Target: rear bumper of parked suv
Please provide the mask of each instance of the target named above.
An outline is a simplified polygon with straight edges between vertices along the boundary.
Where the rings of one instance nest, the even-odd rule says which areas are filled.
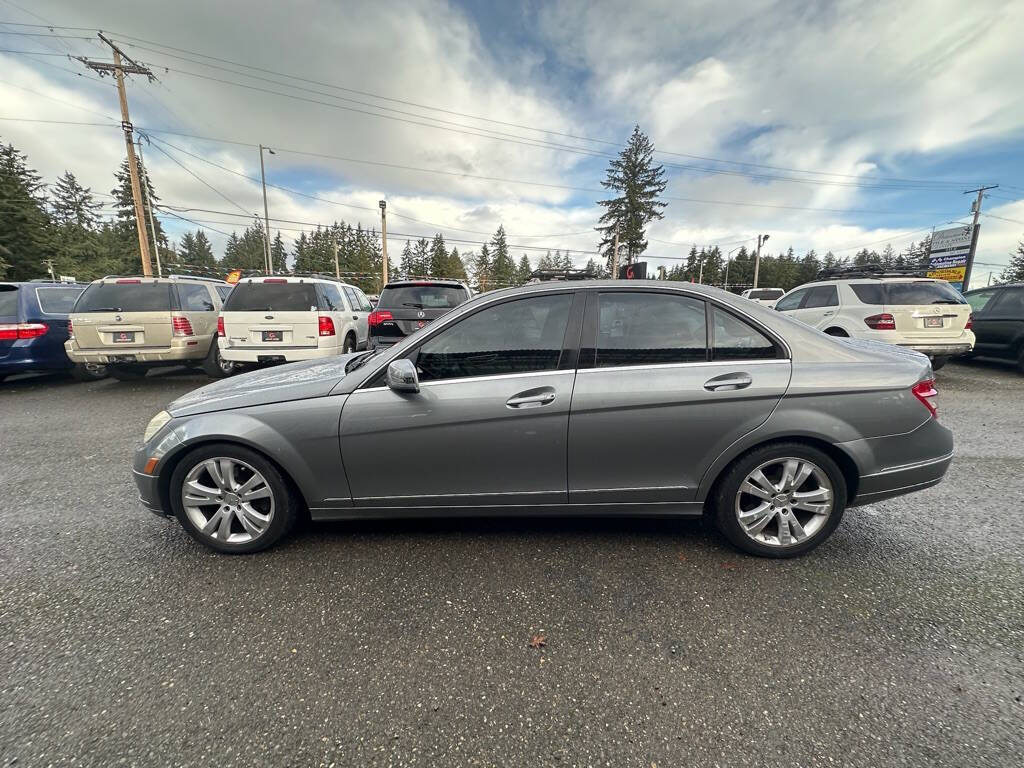
[[[243,363],[257,363],[277,360],[285,362],[294,362],[329,357],[339,355],[343,349],[339,346],[321,347],[271,347],[245,348],[229,347],[222,338],[218,340],[221,357],[229,361]]]
[[[970,343],[961,341],[954,343],[947,344],[931,343],[926,344],[912,343],[900,343],[899,345],[932,357],[939,357],[954,356],[969,353],[973,348],[973,339]]]
[[[126,348],[122,350],[98,349],[80,349],[74,339],[65,342],[65,350],[69,359],[76,363],[93,363],[104,364],[122,362],[131,362],[139,364],[172,364],[203,360],[209,352],[209,342],[204,339],[195,337],[182,337],[173,339],[169,347],[160,347]]]

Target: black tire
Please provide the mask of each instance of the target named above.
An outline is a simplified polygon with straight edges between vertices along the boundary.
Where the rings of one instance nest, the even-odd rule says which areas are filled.
[[[202,370],[211,378],[223,378],[232,375],[236,372],[236,367],[234,363],[223,359],[220,354],[219,350],[219,346],[216,336],[212,342],[208,354],[201,365]]]
[[[1024,375],[1024,347],[1022,347],[1016,363],[1017,371]]]
[[[108,364],[106,367],[107,374],[117,380],[126,382],[139,380],[143,378],[147,375],[148,369],[144,366],[136,364],[124,363],[118,363],[116,364]]]
[[[848,338],[849,335],[844,329],[832,327],[825,330],[825,334],[835,337],[844,337]]]
[[[943,356],[941,357],[936,357],[931,360],[931,365],[933,372],[939,370],[946,365],[950,358],[947,356]]]
[[[773,558],[787,558],[801,555],[813,549],[826,540],[840,523],[847,502],[847,488],[845,479],[838,465],[825,452],[806,444],[793,442],[771,443],[754,449],[739,457],[727,468],[717,483],[712,499],[713,506],[711,510],[716,527],[734,546],[750,554]],[[820,529],[803,541],[786,547],[770,545],[756,541],[744,531],[737,518],[736,501],[740,486],[757,467],[772,459],[789,457],[810,461],[823,471],[832,487],[833,497],[833,506],[828,518]]]
[[[356,341],[355,337],[351,334],[347,334],[343,342],[342,354],[348,354],[356,351]]]
[[[85,364],[75,364],[70,370],[71,377],[77,381],[84,382],[90,382],[100,380],[107,377],[108,373],[106,367],[101,365],[94,365],[90,367]]]
[[[273,463],[257,452],[242,446],[229,443],[212,443],[192,450],[177,463],[170,479],[169,488],[170,504],[175,516],[188,534],[198,542],[216,551],[227,554],[245,554],[257,552],[271,547],[292,530],[303,506],[301,498]],[[243,543],[222,542],[203,533],[191,520],[185,510],[181,495],[183,481],[190,471],[203,461],[216,457],[224,457],[238,460],[249,464],[263,475],[273,495],[274,513],[269,526],[259,537]]]

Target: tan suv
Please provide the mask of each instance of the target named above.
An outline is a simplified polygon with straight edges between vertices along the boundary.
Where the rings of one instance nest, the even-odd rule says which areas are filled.
[[[218,312],[232,287],[225,282],[212,279],[173,275],[159,278],[109,276],[91,283],[78,299],[69,317],[69,339],[65,344],[67,355],[73,362],[106,364],[109,375],[121,380],[133,380],[145,376],[149,368],[161,366],[191,365],[200,367],[211,377],[223,377],[234,371],[234,364],[221,358],[216,341]]]

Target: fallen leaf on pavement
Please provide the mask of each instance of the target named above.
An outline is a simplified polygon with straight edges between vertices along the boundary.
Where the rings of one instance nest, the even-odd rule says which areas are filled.
[[[532,635],[529,643],[529,647],[534,648],[541,648],[546,646],[546,639],[545,635],[540,634]]]

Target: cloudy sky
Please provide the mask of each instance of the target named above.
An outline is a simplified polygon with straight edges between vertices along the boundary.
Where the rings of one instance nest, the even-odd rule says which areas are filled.
[[[651,262],[670,265],[695,243],[736,247],[761,232],[771,234],[770,246],[850,255],[860,247],[901,246],[968,216],[971,186],[999,183],[984,203],[975,286],[1003,264],[1024,235],[1024,63],[1017,35],[1024,26],[1024,2],[926,0],[722,3],[715,0],[511,2],[404,0],[371,3],[298,0],[286,3],[192,0],[162,3],[115,0],[0,0],[0,139],[21,149],[49,182],[68,168],[96,191],[108,194],[123,154],[116,91],[69,56],[109,60],[110,52],[95,36],[102,29],[133,58],[153,68],[159,83],[133,76],[128,87],[133,122],[153,138],[144,155],[162,201],[204,225],[219,251],[226,231],[241,230],[262,207],[257,143],[275,148],[266,158],[272,223],[288,239],[319,221],[378,223],[377,200],[387,199],[393,256],[407,238],[441,231],[465,252],[503,223],[515,248],[573,248],[580,264],[593,252],[603,170],[637,123],[651,136],[669,176],[666,217],[649,228]],[[172,238],[195,225],[162,216]]]

